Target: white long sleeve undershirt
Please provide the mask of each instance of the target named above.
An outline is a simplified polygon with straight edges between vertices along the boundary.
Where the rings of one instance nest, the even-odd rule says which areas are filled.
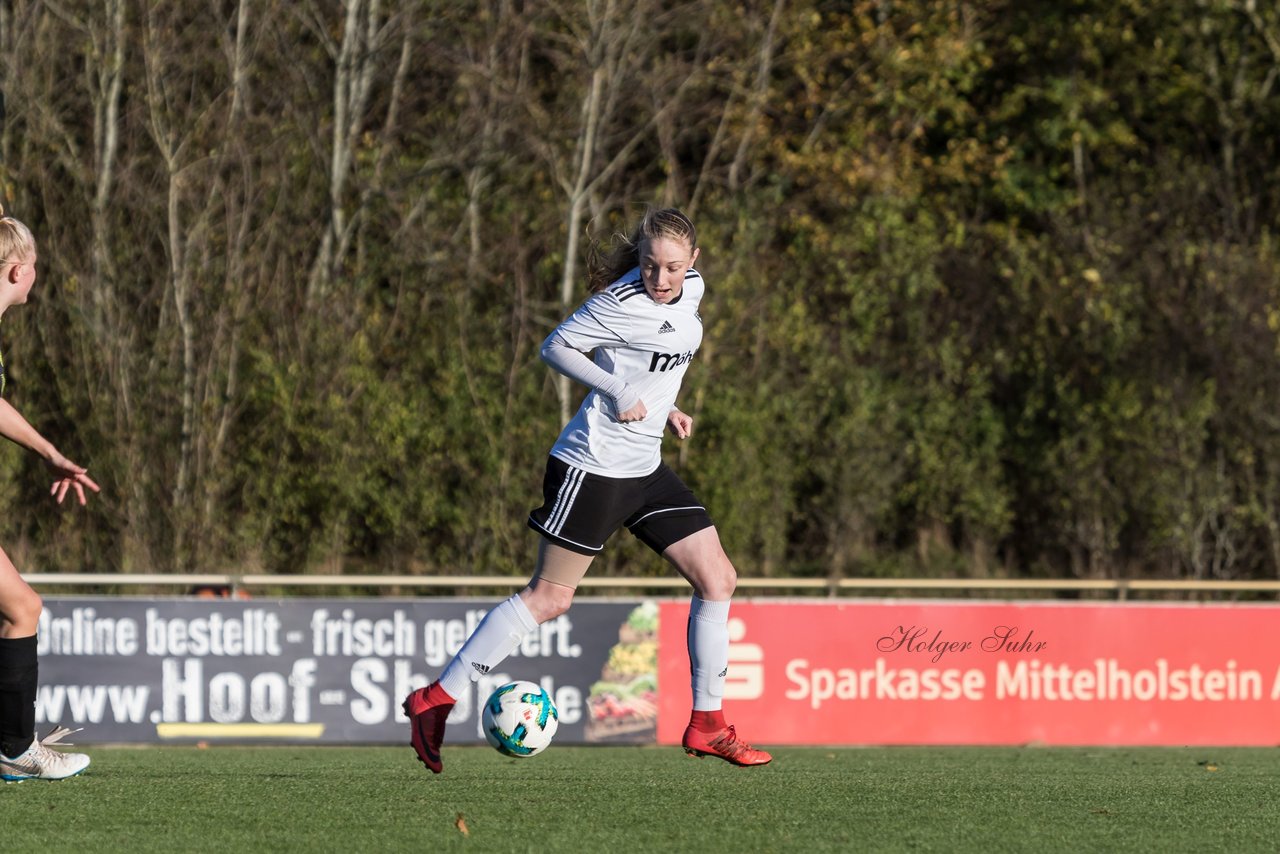
[[[571,346],[557,332],[553,332],[544,342],[541,349],[541,358],[556,371],[611,398],[614,402],[617,412],[625,412],[641,401],[640,395],[624,381],[599,367],[587,355]]]

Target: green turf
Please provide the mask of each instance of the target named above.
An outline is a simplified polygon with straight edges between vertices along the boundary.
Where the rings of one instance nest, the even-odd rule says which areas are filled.
[[[989,748],[779,749],[773,765],[747,770],[685,756],[678,748],[584,748],[564,746],[529,760],[507,760],[487,748],[446,748],[447,774],[433,778],[403,748],[90,748],[94,763],[85,776],[57,783],[33,781],[0,787],[0,822],[5,850],[172,851],[691,851],[714,852],[755,851],[1264,851],[1280,845],[1280,751],[1272,749],[993,749]]]

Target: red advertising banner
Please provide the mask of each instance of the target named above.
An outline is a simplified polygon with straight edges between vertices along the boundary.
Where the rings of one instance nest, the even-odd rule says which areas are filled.
[[[1280,619],[1280,606],[1015,603],[960,603],[892,600],[880,602],[734,602],[730,618],[730,658],[724,704],[727,718],[753,743],[859,745],[927,744],[1176,745],[1280,745],[1280,645],[1273,642]],[[659,742],[678,743],[688,719],[691,695],[686,641],[687,603],[661,604],[659,639]]]

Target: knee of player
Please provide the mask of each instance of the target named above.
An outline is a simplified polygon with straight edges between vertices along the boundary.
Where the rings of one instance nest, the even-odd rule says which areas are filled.
[[[726,558],[715,565],[714,569],[705,576],[701,598],[710,601],[724,601],[730,599],[736,590],[737,576],[735,568]]]
[[[3,616],[4,620],[22,629],[34,629],[38,623],[39,618],[43,608],[43,603],[39,594],[27,586],[22,592],[3,603],[0,612]]]
[[[571,589],[568,593],[560,594],[548,599],[545,606],[537,616],[539,624],[552,620],[568,612],[572,604],[573,592]]]
[[[575,590],[567,586],[545,582],[540,582],[526,589],[528,594],[525,598],[525,604],[533,617],[540,624],[556,618],[567,612],[571,607]]]

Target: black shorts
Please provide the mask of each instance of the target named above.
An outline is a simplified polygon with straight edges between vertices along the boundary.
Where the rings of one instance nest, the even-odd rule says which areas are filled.
[[[664,463],[646,477],[614,478],[594,474],[570,465],[555,457],[549,457],[543,486],[544,504],[530,513],[528,525],[554,544],[583,555],[598,555],[611,534],[624,524],[634,535],[659,554],[678,541],[713,524],[705,508],[675,473]]]

